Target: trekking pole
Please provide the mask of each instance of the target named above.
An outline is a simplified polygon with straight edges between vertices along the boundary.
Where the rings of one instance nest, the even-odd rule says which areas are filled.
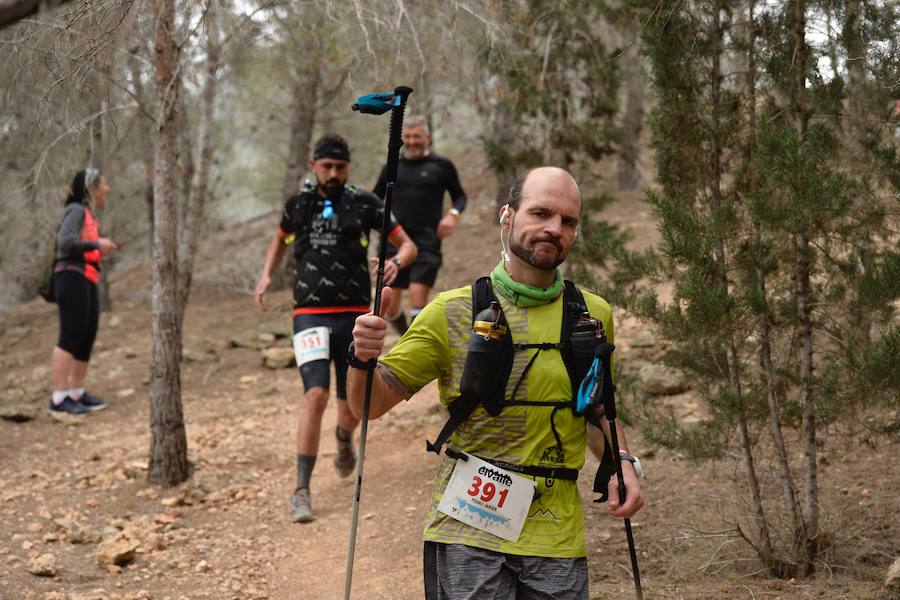
[[[380,313],[385,261],[393,191],[397,177],[400,149],[403,144],[401,137],[404,114],[407,98],[413,89],[405,86],[398,86],[393,93],[368,94],[359,98],[351,109],[367,114],[383,114],[389,110],[391,114],[386,172],[386,187],[377,272],[373,312],[376,316]],[[344,588],[344,599],[349,600],[351,591],[356,538],[365,453],[368,421],[370,409],[374,370],[377,360],[373,358],[367,362],[365,392],[358,454],[357,475],[351,519],[350,536]]]
[[[626,499],[626,490],[623,478],[620,451],[616,426],[615,387],[612,382],[611,365],[611,356],[615,347],[606,341],[605,332],[601,332],[596,352],[596,358],[599,367],[596,372],[595,384],[591,393],[592,405],[602,404],[609,427],[613,458],[618,484],[619,503],[624,503]],[[630,518],[625,518],[624,522],[634,581],[637,600],[643,600],[642,588]]]

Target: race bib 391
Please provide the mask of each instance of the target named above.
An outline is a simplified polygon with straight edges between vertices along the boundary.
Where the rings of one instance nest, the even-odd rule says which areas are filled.
[[[533,480],[493,465],[474,456],[463,453],[469,460],[458,460],[438,507],[439,511],[461,522],[514,543],[519,537],[533,499],[536,485]]]

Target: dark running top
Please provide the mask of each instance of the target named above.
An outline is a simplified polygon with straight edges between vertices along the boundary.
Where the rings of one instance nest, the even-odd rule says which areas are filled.
[[[449,159],[435,154],[430,154],[419,160],[400,159],[398,169],[397,184],[394,191],[392,202],[392,212],[409,236],[416,244],[420,252],[429,251],[440,253],[441,242],[437,234],[438,225],[443,215],[443,201],[445,189],[449,193],[454,207],[461,212],[465,210],[467,199],[460,183],[456,169]],[[386,176],[384,167],[372,192],[383,199],[386,189]]]
[[[371,286],[367,255],[370,230],[380,230],[384,205],[375,195],[347,185],[336,204],[312,191],[304,191],[286,201],[277,233],[286,245],[293,245],[296,264],[294,275],[294,314],[314,314],[344,312],[368,313],[371,296]],[[392,218],[388,229],[390,238],[400,227]]]
[[[101,252],[99,248],[99,237],[98,224],[89,208],[83,204],[76,202],[72,202],[66,205],[57,235],[55,271],[72,270],[80,272],[92,283],[97,283],[99,279]]]

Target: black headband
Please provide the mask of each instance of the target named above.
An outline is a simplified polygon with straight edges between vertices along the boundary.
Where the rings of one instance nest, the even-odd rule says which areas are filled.
[[[313,160],[318,160],[324,158],[329,158],[337,160],[350,161],[350,152],[348,146],[342,140],[327,140],[315,148]]]

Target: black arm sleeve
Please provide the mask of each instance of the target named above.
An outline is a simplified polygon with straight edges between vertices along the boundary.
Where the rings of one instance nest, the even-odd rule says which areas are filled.
[[[384,206],[383,200],[371,193],[365,192],[361,192],[356,199],[365,206],[364,215],[364,227],[370,230],[380,231],[383,224]],[[387,232],[390,235],[399,225],[392,211],[389,216]]]
[[[465,210],[467,203],[467,198],[459,180],[458,174],[453,163],[447,160],[447,190],[451,196],[453,207],[462,212]]]

